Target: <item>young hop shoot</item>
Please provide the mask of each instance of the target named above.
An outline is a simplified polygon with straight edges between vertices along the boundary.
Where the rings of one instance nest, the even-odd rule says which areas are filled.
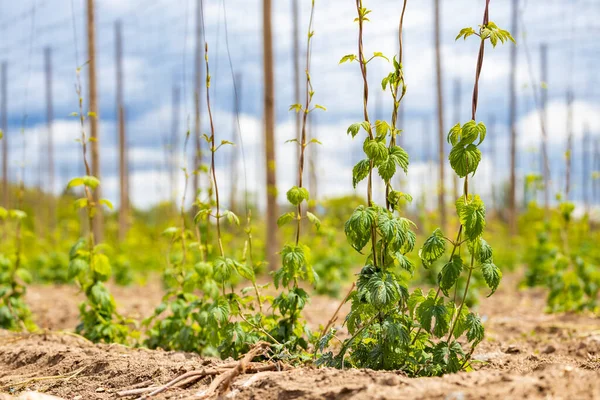
[[[126,343],[129,334],[129,330],[124,319],[117,313],[114,299],[104,284],[111,277],[111,262],[106,252],[106,245],[96,243],[93,231],[98,207],[104,205],[112,209],[112,204],[107,199],[100,199],[97,205],[94,199],[93,193],[100,185],[100,180],[92,175],[87,158],[87,146],[92,139],[87,137],[85,131],[85,122],[87,117],[96,118],[95,114],[91,112],[84,114],[82,91],[80,80],[80,74],[81,68],[77,68],[77,91],[79,102],[79,112],[71,114],[79,119],[81,132],[78,141],[81,145],[83,162],[86,172],[85,176],[71,179],[66,188],[83,187],[84,197],[75,200],[75,209],[85,209],[87,220],[87,237],[80,238],[71,249],[70,254],[69,275],[70,279],[74,279],[85,294],[87,300],[80,305],[80,317],[82,321],[76,328],[77,332],[95,342],[118,343]]]
[[[396,129],[394,115],[390,124],[379,121],[372,125],[368,113],[368,99],[367,66],[370,61],[383,55],[376,53],[368,60],[364,55],[362,41],[364,26],[371,11],[363,7],[362,0],[356,0],[359,30],[358,55],[347,55],[341,61],[355,61],[359,63],[363,79],[364,121],[351,125],[348,131],[354,137],[363,129],[367,135],[363,147],[367,158],[355,166],[353,173],[354,184],[367,177],[367,205],[358,207],[346,224],[346,234],[353,247],[359,252],[369,244],[370,253],[357,281],[357,289],[352,296],[352,309],[346,320],[351,337],[344,341],[339,354],[328,353],[323,356],[323,362],[340,367],[346,364],[377,369],[399,369],[411,376],[432,376],[469,368],[469,361],[475,347],[483,338],[483,328],[480,318],[466,309],[465,301],[473,273],[481,274],[493,293],[499,284],[501,273],[493,263],[491,247],[481,238],[485,224],[485,208],[480,198],[468,193],[468,176],[474,173],[481,159],[478,147],[485,137],[485,125],[475,123],[479,79],[483,63],[485,41],[489,39],[494,46],[500,41],[513,40],[509,33],[498,28],[488,17],[489,0],[486,4],[483,22],[478,31],[471,28],[463,29],[459,37],[475,35],[481,39],[473,98],[472,121],[454,126],[447,138],[453,147],[448,160],[459,177],[464,178],[464,193],[457,201],[457,211],[461,224],[454,240],[448,238],[438,229],[426,241],[418,253],[426,269],[435,261],[447,254],[446,242],[452,246],[447,262],[438,277],[438,288],[425,293],[418,289],[409,294],[407,281],[414,268],[406,256],[414,247],[415,237],[409,220],[395,215],[399,198],[410,200],[410,196],[393,190],[390,183],[397,166],[407,171],[409,155],[395,144]],[[406,91],[402,66],[402,24],[406,7],[405,0],[399,24],[400,45],[398,61],[394,60],[394,71],[383,80],[382,88],[390,87],[394,104],[394,114]],[[372,199],[372,173],[375,168],[386,184],[386,207],[378,206]],[[463,293],[458,293],[457,284],[464,270],[468,275]],[[467,342],[471,348],[467,351],[463,350],[461,343]]]
[[[309,145],[320,143],[315,139],[307,140],[307,122],[309,114],[317,109],[326,110],[322,105],[311,105],[315,93],[312,84],[310,71],[312,39],[315,33],[313,27],[315,4],[314,0],[311,3],[311,11],[307,37],[306,68],[305,67],[306,80],[305,99],[304,104],[293,104],[290,109],[302,114],[302,124],[300,140],[294,139],[289,141],[299,146],[299,152],[297,185],[289,189],[286,194],[287,200],[296,209],[280,216],[277,223],[280,227],[290,222],[295,222],[295,232],[294,241],[285,245],[281,252],[282,259],[281,268],[274,273],[274,283],[276,288],[283,286],[286,290],[278,295],[273,302],[274,308],[278,310],[281,318],[273,329],[271,334],[289,350],[306,349],[308,344],[304,338],[306,330],[305,322],[301,320],[301,313],[308,300],[308,293],[303,289],[299,287],[299,281],[303,280],[314,283],[317,278],[312,266],[310,258],[310,249],[300,241],[303,220],[307,220],[319,228],[320,220],[305,207],[309,200],[309,192],[304,186],[305,153]]]

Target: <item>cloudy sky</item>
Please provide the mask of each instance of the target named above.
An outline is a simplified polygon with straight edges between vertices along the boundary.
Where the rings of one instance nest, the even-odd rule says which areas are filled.
[[[141,208],[169,198],[172,186],[166,168],[165,145],[171,137],[173,88],[179,87],[181,98],[178,135],[181,146],[188,126],[192,129],[196,0],[97,0],[97,49],[103,183],[105,196],[117,202],[118,175],[115,91],[114,21],[122,19],[124,44],[124,86],[132,179],[132,201]],[[43,48],[49,46],[52,50],[57,178],[55,191],[61,191],[70,177],[81,174],[81,157],[76,141],[78,134],[77,121],[68,115],[77,109],[75,68],[86,61],[84,0],[0,0],[0,59],[8,65],[8,130],[10,179],[18,180],[23,170],[26,183],[34,185],[47,179],[46,154],[46,127]],[[548,44],[548,123],[554,191],[562,189],[567,126],[566,91],[572,86],[575,98],[573,105],[575,199],[582,199],[584,183],[591,184],[582,174],[583,132],[589,132],[588,157],[592,157],[593,144],[600,136],[600,103],[596,67],[600,58],[600,45],[595,39],[599,31],[600,2],[593,0],[520,0],[520,21],[518,34],[518,98],[519,176],[539,171],[540,125],[532,90],[540,88],[540,44]],[[262,204],[264,173],[262,158],[262,13],[260,0],[205,0],[206,39],[209,45],[212,77],[211,91],[217,139],[232,139],[238,146],[225,149],[218,155],[218,173],[224,193],[230,191],[232,154],[240,170],[238,186],[258,193]],[[320,197],[351,193],[351,167],[359,159],[361,143],[346,136],[347,125],[361,120],[362,86],[357,63],[338,65],[341,56],[356,52],[355,2],[350,0],[316,0],[312,77],[316,102],[327,107],[327,112],[314,113],[311,132],[322,142],[316,159]],[[405,69],[408,91],[404,101],[403,144],[412,156],[409,177],[403,182],[415,198],[435,190],[436,122],[432,0],[409,0],[405,24]],[[445,127],[470,119],[470,103],[478,45],[477,40],[453,41],[461,27],[477,25],[481,20],[485,0],[442,0],[443,85],[445,100]],[[487,123],[490,130],[481,168],[475,178],[476,190],[489,197],[492,180],[502,182],[508,175],[508,129],[509,45],[487,50],[481,81],[478,119]],[[273,13],[276,74],[278,184],[282,193],[294,183],[295,147],[284,142],[294,136],[294,115],[287,110],[294,101],[293,84],[291,0],[275,0]],[[380,51],[391,57],[397,52],[396,27],[401,8],[400,0],[364,0],[364,6],[374,9],[365,30],[365,52]],[[390,71],[390,65],[382,59],[370,63],[371,114],[378,119],[389,119],[391,111],[390,97],[379,89],[381,78]],[[490,19],[510,31],[511,0],[491,0]],[[241,104],[241,139],[235,132],[232,74],[236,76]],[[302,39],[306,34],[311,0],[300,0]],[[203,108],[203,133],[209,129]],[[461,93],[460,102],[454,101],[457,87]],[[183,178],[175,184],[182,191]],[[82,85],[87,88],[84,69]]]

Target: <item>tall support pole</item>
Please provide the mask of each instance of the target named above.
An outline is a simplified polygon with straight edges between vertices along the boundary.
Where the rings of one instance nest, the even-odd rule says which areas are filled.
[[[301,104],[300,83],[300,45],[299,22],[299,0],[292,0],[292,14],[293,24],[292,22],[293,30],[293,56],[294,88],[294,104]],[[299,144],[301,141],[301,113],[296,111],[296,138]],[[296,146],[296,158],[299,159],[300,155],[300,146]]]
[[[498,216],[497,188],[496,180],[492,178],[496,176],[496,171],[498,148],[497,144],[498,140],[496,129],[496,120],[495,115],[491,114],[488,119],[489,122],[487,131],[490,138],[489,147],[491,165],[490,166],[491,187],[492,207],[493,212]]]
[[[593,174],[594,174],[592,188],[593,186],[593,204],[600,204],[600,176],[595,176],[600,174],[600,138],[596,137],[594,141],[594,147]]]
[[[434,12],[435,28],[434,32],[435,44],[435,63],[436,69],[437,103],[438,135],[438,150],[439,154],[438,158],[439,168],[438,203],[438,207],[440,214],[440,224],[443,230],[446,226],[445,188],[444,178],[445,176],[445,155],[444,149],[445,145],[444,124],[444,111],[442,75],[441,58],[441,36],[440,0],[434,0]]]
[[[572,105],[573,101],[573,94],[572,89],[569,88],[566,93],[567,109],[567,124],[566,128],[567,132],[567,146],[565,156],[566,165],[565,176],[565,200],[569,200],[570,196],[571,188],[572,162],[573,144],[573,138],[574,134],[573,129],[573,109]]]
[[[310,152],[307,153],[308,159],[308,166],[309,182],[308,186],[311,199],[309,203],[309,211],[314,212],[317,201],[319,197],[318,188],[319,190],[318,179],[318,175],[317,171],[319,154],[318,150],[318,146],[313,146]],[[309,114],[308,121],[309,125],[308,130],[310,140],[317,137],[316,132],[315,134],[317,123],[316,118],[316,114]]]
[[[45,78],[46,111],[47,137],[46,159],[47,163],[48,191],[50,195],[48,202],[48,231],[52,234],[56,225],[56,206],[54,197],[55,185],[55,172],[54,151],[53,128],[54,111],[53,106],[52,55],[52,51],[50,47],[44,47],[44,54]]]
[[[194,167],[193,178],[193,195],[195,200],[199,194],[200,188],[200,172],[202,160],[202,150],[201,145],[202,141],[201,134],[201,94],[203,78],[202,57],[203,48],[202,25],[202,0],[197,0],[196,13],[196,25],[195,66],[194,99],[195,114],[194,112],[194,154],[193,163]]]
[[[272,0],[263,0],[263,41],[264,51],[263,50],[264,95],[265,148],[266,186],[267,207],[266,230],[267,228],[266,243],[266,256],[269,268],[273,270],[278,267],[278,260],[277,253],[278,249],[277,224],[278,209],[275,156],[275,99],[273,57],[272,20]]]
[[[170,189],[171,193],[171,201],[173,206],[176,207],[178,195],[178,173],[177,175],[179,160],[178,155],[180,150],[179,147],[179,128],[180,106],[180,86],[174,85],[172,89],[172,108],[171,131],[171,137],[169,142],[170,154],[169,170],[171,187]]]
[[[461,114],[462,106],[461,108],[462,96],[461,82],[460,78],[456,78],[454,82],[454,123],[461,123],[462,119],[461,118]],[[454,200],[458,199],[459,195],[459,187],[460,185],[458,176],[455,174],[453,174],[453,198]]]
[[[8,169],[8,154],[7,113],[7,105],[8,101],[7,92],[7,62],[5,61],[1,64],[0,79],[0,94],[1,98],[0,109],[0,128],[3,132],[2,145],[2,205],[7,208],[9,207]]]
[[[99,120],[98,99],[96,75],[96,61],[95,34],[95,0],[87,0],[87,55],[88,63],[89,111],[93,114],[90,119],[91,143],[90,142],[92,163],[91,168],[92,175],[100,179],[100,157],[99,134]],[[103,215],[101,207],[98,207],[93,226],[93,232],[97,244],[103,240]],[[99,185],[94,191],[94,199],[97,205],[100,198],[101,187]]]
[[[122,54],[123,50],[122,37],[122,25],[121,21],[115,21],[115,45],[116,73],[116,98],[118,121],[119,162],[120,193],[119,222],[119,227],[118,234],[120,243],[125,240],[128,227],[129,205],[129,181],[127,157],[127,144],[125,124],[125,113],[124,100]]]
[[[548,217],[550,202],[550,175],[548,153],[547,134],[546,130],[547,122],[547,89],[542,88],[541,93],[542,132],[541,155],[541,168],[544,184],[544,206],[546,214],[546,218]],[[542,44],[540,48],[541,66],[541,79],[544,84],[548,84],[547,55],[547,44]]]
[[[230,201],[230,208],[234,213],[238,214],[238,187],[239,165],[239,153],[236,147],[231,147],[230,154],[231,154],[230,163],[231,174]],[[232,142],[236,142],[237,137],[239,133],[238,125],[237,121],[239,120],[241,99],[241,87],[243,80],[240,74],[235,74],[235,84],[233,88],[237,88],[237,94],[235,89],[233,90],[234,112],[232,120]]]
[[[510,78],[509,88],[510,94],[509,113],[510,135],[510,178],[509,201],[509,230],[512,235],[516,235],[518,230],[517,221],[517,211],[516,188],[517,182],[516,171],[517,149],[517,129],[516,122],[517,114],[516,81],[517,47],[511,45],[510,54]],[[518,34],[518,16],[519,0],[512,0],[512,25],[511,29],[515,38]]]
[[[585,210],[585,214],[589,212],[590,201],[589,194],[589,189],[591,173],[590,168],[590,158],[589,156],[590,152],[589,148],[591,144],[590,142],[589,127],[586,122],[584,129],[582,140],[581,155],[582,162],[581,177],[582,199]]]

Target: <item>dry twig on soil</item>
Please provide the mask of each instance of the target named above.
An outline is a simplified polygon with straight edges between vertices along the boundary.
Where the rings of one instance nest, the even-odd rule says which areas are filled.
[[[270,345],[266,342],[259,342],[239,361],[226,363],[213,367],[188,372],[175,378],[163,385],[156,385],[145,387],[139,387],[117,392],[117,397],[124,397],[137,396],[141,395],[138,400],[148,399],[167,390],[175,388],[183,388],[199,380],[209,376],[217,376],[211,384],[208,389],[196,395],[194,398],[206,398],[226,392],[229,388],[233,380],[239,375],[246,372],[250,372],[254,373],[278,369],[278,365],[273,363],[259,363],[255,364],[251,363],[252,359],[260,355],[264,354]]]

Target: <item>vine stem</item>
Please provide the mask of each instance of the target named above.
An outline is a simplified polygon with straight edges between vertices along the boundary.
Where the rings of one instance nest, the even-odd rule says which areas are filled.
[[[393,101],[394,101],[391,121],[392,123],[391,129],[392,133],[389,146],[391,148],[396,145],[396,127],[399,107],[405,93],[404,86],[405,79],[403,69],[403,29],[404,17],[408,0],[404,0],[398,28],[398,37],[399,47],[398,62],[400,66],[400,75],[395,83],[393,89],[390,82],[390,88],[392,93]],[[386,184],[386,208],[390,211],[390,203],[388,198],[390,191],[392,188],[389,180]],[[400,99],[398,99],[398,93],[401,82],[403,87]]]
[[[484,59],[485,43],[485,38],[481,38],[476,70],[472,101],[472,120],[476,121],[476,115],[478,102],[479,86],[479,81],[482,69]],[[461,313],[465,303],[472,276],[474,260],[474,256],[471,254],[471,263],[464,293],[461,300],[461,304],[455,317],[447,339],[448,346],[450,343],[450,339]],[[486,0],[486,5],[485,7],[482,25],[484,26],[489,23],[489,5],[491,0]],[[464,182],[464,191],[465,203],[468,199],[468,175],[466,175]]]
[[[312,4],[308,30],[308,34],[306,56],[306,70],[305,68],[306,80],[305,107],[304,107],[302,120],[301,141],[299,144],[300,148],[298,171],[298,187],[303,188],[303,174],[305,162],[305,151],[307,146],[306,139],[306,131],[308,115],[310,111],[309,107],[311,103],[313,90],[310,73],[311,54],[312,30],[314,15],[314,0],[313,0]],[[297,207],[297,225],[295,241],[297,247],[299,244],[301,231],[302,211],[302,203],[299,203]]]
[[[220,211],[219,191],[217,182],[215,164],[215,154],[216,150],[215,141],[215,132],[211,106],[210,101],[210,74],[208,56],[208,43],[205,41],[205,53],[206,75],[206,92],[207,106],[209,117],[211,132],[211,170],[215,192],[216,208],[216,216],[217,238],[221,257],[224,257],[224,251],[221,234],[220,219],[221,218]]]
[[[356,0],[356,6],[357,6],[359,30],[358,41],[358,56],[363,82],[363,109],[364,121],[367,122],[368,128],[367,132],[370,140],[374,139],[373,132],[368,112],[368,105],[369,91],[367,75],[367,63],[365,60],[363,46],[363,25],[364,21],[362,0]],[[369,170],[367,188],[367,206],[370,207],[372,203],[372,176],[374,163],[373,160],[369,160]],[[376,245],[376,233],[375,226],[371,224],[371,236],[373,259],[374,266],[377,267]]]
[[[321,340],[329,329],[333,324],[337,318],[337,314],[338,315],[342,307],[348,300],[356,286],[354,281],[350,289],[335,311],[325,327],[322,330],[317,343],[321,341]],[[315,359],[317,355],[318,348],[316,345],[313,356],[313,359]]]

